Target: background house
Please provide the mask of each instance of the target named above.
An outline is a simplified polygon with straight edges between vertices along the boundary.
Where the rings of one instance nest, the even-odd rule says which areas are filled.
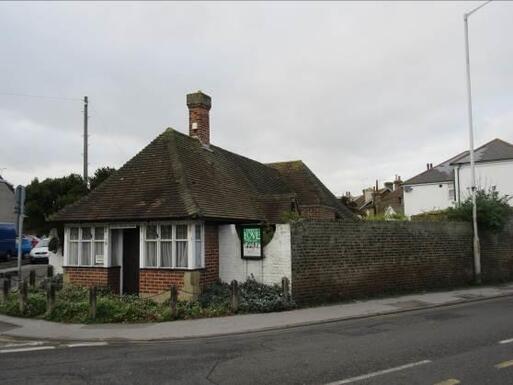
[[[352,199],[352,203],[362,216],[375,216],[400,214],[401,216],[404,212],[403,203],[403,196],[402,181],[400,177],[396,176],[394,182],[385,182],[383,188],[378,188],[378,180],[375,187],[369,187],[363,190],[361,195]]]
[[[16,216],[14,212],[15,202],[15,195],[13,186],[5,180],[0,176],[0,223],[16,223]]]
[[[471,178],[469,152],[466,151],[434,167],[428,163],[427,170],[405,181],[403,185],[404,191],[404,203],[405,215],[410,216],[425,212],[442,210],[452,206],[456,203],[464,201],[470,195]],[[502,195],[513,196],[513,145],[500,139],[494,139],[475,150],[476,180],[477,187],[483,189],[494,188]]]

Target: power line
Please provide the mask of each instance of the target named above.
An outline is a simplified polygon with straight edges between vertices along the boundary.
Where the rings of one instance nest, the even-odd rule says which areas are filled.
[[[77,101],[83,101],[83,99],[77,98],[59,97],[55,96],[37,95],[14,93],[0,92],[0,95],[8,96],[23,97],[36,98],[51,99],[58,100]]]

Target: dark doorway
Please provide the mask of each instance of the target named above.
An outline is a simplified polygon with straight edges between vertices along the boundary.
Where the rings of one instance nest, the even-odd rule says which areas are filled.
[[[123,294],[138,294],[139,290],[139,268],[140,262],[139,257],[140,251],[139,247],[140,241],[140,236],[139,229],[137,226],[136,228],[123,230]]]

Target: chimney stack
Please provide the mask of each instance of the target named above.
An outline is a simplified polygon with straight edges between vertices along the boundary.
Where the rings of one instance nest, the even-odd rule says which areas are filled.
[[[210,142],[209,111],[211,107],[211,97],[200,91],[195,92],[187,95],[186,99],[189,110],[189,135],[200,140],[201,143],[208,146]]]

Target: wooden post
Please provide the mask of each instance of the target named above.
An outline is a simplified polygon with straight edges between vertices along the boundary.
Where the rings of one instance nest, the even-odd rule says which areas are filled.
[[[174,319],[177,315],[177,308],[178,292],[177,287],[174,285],[172,285],[170,289],[170,305],[171,317]]]
[[[97,294],[97,290],[95,286],[91,287],[90,290],[89,294],[90,294],[89,298],[90,312],[89,310],[90,318],[93,320],[97,319],[96,318],[96,314]]]
[[[52,313],[55,307],[55,285],[52,283],[50,283],[47,287],[47,312],[48,314]]]
[[[3,302],[6,302],[9,294],[10,286],[10,282],[8,279],[4,278],[2,280],[2,298]]]
[[[35,270],[30,270],[29,275],[29,279],[30,287],[33,288],[35,287],[36,278],[36,274]]]
[[[240,295],[239,291],[238,282],[235,280],[233,280],[230,285],[231,293],[230,303],[232,312],[236,313],[237,311],[238,313],[240,299]]]
[[[288,278],[287,277],[283,277],[281,281],[282,285],[282,293],[285,300],[288,301],[290,298],[290,283]]]
[[[52,278],[53,276],[53,267],[52,265],[48,265],[47,268],[47,276],[48,278]]]
[[[25,312],[27,302],[28,294],[28,288],[27,281],[24,280],[18,290],[19,290],[19,309],[22,314]]]

